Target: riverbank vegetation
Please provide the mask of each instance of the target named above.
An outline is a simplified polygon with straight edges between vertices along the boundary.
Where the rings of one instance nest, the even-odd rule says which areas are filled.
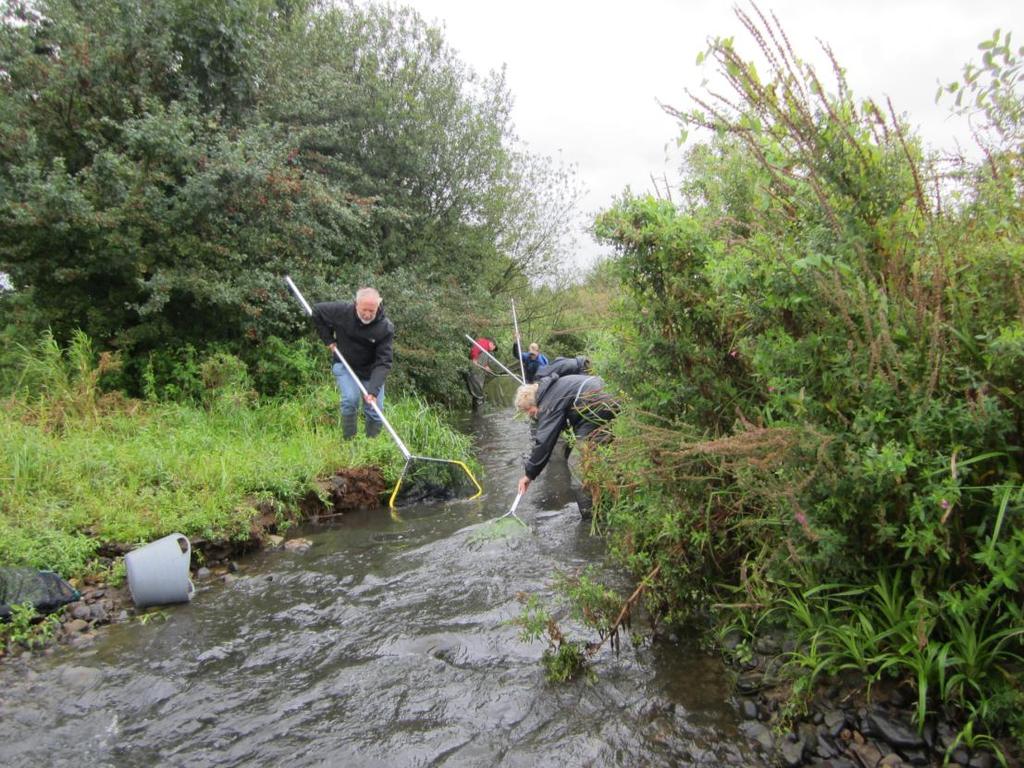
[[[199,403],[132,399],[117,391],[106,392],[98,385],[104,375],[115,375],[116,358],[95,355],[85,334],[78,333],[65,351],[48,334],[32,349],[24,350],[21,382],[0,408],[0,474],[5,480],[0,486],[0,563],[56,570],[68,579],[96,569],[96,552],[102,545],[146,543],[174,531],[205,541],[250,540],[255,521],[270,511],[281,526],[295,519],[299,501],[325,493],[320,481],[345,468],[378,467],[388,489],[395,483],[405,460],[388,436],[342,442],[337,425],[338,396],[329,382],[281,398],[258,396],[242,361],[221,353],[200,362],[203,390]],[[409,445],[426,454],[471,460],[468,438],[451,430],[437,414],[414,397],[388,401],[388,417]]]
[[[711,138],[688,151],[681,201],[628,197],[597,218],[597,233],[618,250],[614,265],[623,289],[615,355],[602,359],[602,370],[628,393],[632,407],[616,423],[617,440],[587,469],[602,491],[595,522],[619,557],[638,574],[660,573],[647,588],[647,605],[663,618],[688,622],[712,615],[721,631],[738,636],[740,656],[770,627],[785,627],[798,641],[787,668],[800,705],[823,680],[851,668],[863,674],[867,688],[882,678],[908,680],[916,689],[916,723],[947,717],[970,739],[1011,736],[1023,744],[1024,512],[1021,451],[1024,434],[1024,104],[1022,55],[1001,32],[981,45],[982,60],[943,91],[971,115],[980,149],[978,161],[927,151],[892,105],[854,98],[836,61],[827,81],[794,54],[780,26],[754,11],[737,13],[768,69],[758,70],[731,39],[718,39],[703,54],[731,89],[730,95],[692,94],[693,109],[667,108],[684,131],[706,131]]]
[[[417,452],[462,458],[469,446],[422,403],[464,403],[465,333],[510,341],[509,297],[517,298],[526,337],[550,355],[590,354],[599,373],[625,393],[614,444],[594,453],[584,471],[599,492],[594,523],[616,557],[643,579],[633,597],[666,622],[710,624],[732,637],[741,660],[767,631],[788,631],[794,716],[820,681],[854,669],[869,688],[881,679],[905,680],[915,688],[917,724],[944,717],[972,744],[1024,738],[1022,456],[1024,428],[1024,53],[999,31],[981,46],[981,59],[940,92],[974,127],[979,160],[925,148],[893,105],[855,98],[830,53],[828,78],[797,57],[780,26],[757,11],[737,13],[763,63],[758,70],[732,39],[716,39],[702,56],[724,81],[720,93],[691,94],[692,107],[665,109],[702,142],[689,149],[677,200],[626,195],[596,219],[595,233],[617,253],[575,288],[559,283],[577,191],[572,171],[527,153],[514,137],[510,95],[500,72],[481,77],[464,66],[437,31],[407,9],[309,0],[8,3],[0,30],[0,415],[0,562],[54,568],[69,576],[90,568],[100,541],[140,542],[173,530],[204,537],[247,537],[255,504],[288,504],[339,466],[378,465],[392,478],[401,465],[390,440],[339,442],[325,355],[279,278],[289,272],[312,301],[344,298],[361,283],[378,286],[396,330],[396,366],[388,384],[388,417]],[[629,616],[584,573],[562,582],[602,638],[614,644]],[[585,656],[533,602],[522,624],[528,638],[548,634],[554,673],[570,678]]]

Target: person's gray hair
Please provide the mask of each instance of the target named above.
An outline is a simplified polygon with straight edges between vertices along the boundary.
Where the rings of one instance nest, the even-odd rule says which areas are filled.
[[[362,299],[370,299],[375,300],[378,304],[381,303],[381,297],[378,291],[371,287],[361,287],[356,293],[355,299],[357,302]]]
[[[517,410],[524,412],[529,408],[536,406],[536,396],[539,384],[537,383],[522,385],[517,389],[514,400],[514,404]]]

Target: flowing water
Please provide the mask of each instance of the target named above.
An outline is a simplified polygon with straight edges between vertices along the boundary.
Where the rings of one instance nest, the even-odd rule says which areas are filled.
[[[628,590],[628,578],[604,562],[602,543],[579,518],[569,491],[567,466],[556,456],[526,496],[518,512],[531,528],[490,522],[510,508],[528,439],[527,424],[511,420],[509,408],[488,404],[464,425],[474,434],[484,468],[486,496],[474,501],[404,509],[396,521],[384,510],[350,514],[329,525],[289,531],[314,542],[308,553],[263,552],[241,561],[236,580],[201,582],[191,604],[164,608],[165,618],[106,627],[91,647],[9,664],[0,671],[0,766],[518,766],[761,765],[760,759],[740,733],[725,669],[684,637],[635,647],[625,638],[618,656],[604,648],[592,662],[597,679],[548,684],[539,660],[545,643],[523,643],[509,621],[520,614],[519,592],[551,594],[552,572],[597,563],[610,581]]]

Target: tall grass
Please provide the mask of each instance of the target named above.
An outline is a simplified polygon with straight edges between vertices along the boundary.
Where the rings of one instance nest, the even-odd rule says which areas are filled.
[[[337,394],[329,384],[293,398],[264,401],[229,389],[207,399],[205,405],[135,401],[99,393],[97,367],[86,337],[77,337],[70,350],[60,350],[49,336],[36,349],[27,351],[21,387],[0,409],[0,563],[50,568],[70,577],[88,569],[100,542],[141,543],[173,531],[210,539],[247,538],[257,501],[270,500],[287,506],[314,489],[316,480],[344,467],[377,466],[393,482],[403,464],[400,452],[388,436],[343,442],[337,424]],[[452,431],[439,416],[416,399],[390,398],[387,416],[413,451],[465,460],[470,450],[469,439]]]

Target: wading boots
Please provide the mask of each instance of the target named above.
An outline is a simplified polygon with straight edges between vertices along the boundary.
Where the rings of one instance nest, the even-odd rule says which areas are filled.
[[[382,422],[377,420],[366,418],[365,421],[365,433],[367,438],[374,438],[378,436],[383,426]]]
[[[344,440],[351,440],[356,436],[358,424],[358,411],[351,414],[342,413],[342,434]]]

